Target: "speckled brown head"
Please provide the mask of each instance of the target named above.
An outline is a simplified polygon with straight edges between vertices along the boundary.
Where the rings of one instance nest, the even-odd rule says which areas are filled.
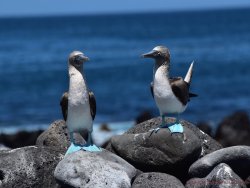
[[[170,62],[170,53],[168,48],[164,46],[156,46],[153,50],[149,52],[142,55],[142,57],[147,58],[152,58],[156,60],[158,62]]]

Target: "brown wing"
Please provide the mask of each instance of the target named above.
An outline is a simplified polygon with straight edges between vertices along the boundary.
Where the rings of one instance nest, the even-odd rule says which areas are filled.
[[[154,82],[151,82],[150,87],[151,92],[153,99],[154,97],[153,84],[153,83]]]
[[[64,93],[61,98],[60,103],[61,109],[63,116],[63,117],[66,122],[67,118],[68,106],[68,92],[64,92]]]
[[[175,95],[183,105],[186,105],[189,100],[189,87],[188,83],[187,83],[182,79],[184,78],[178,77],[174,77],[176,78],[171,78],[170,80],[170,84],[172,88],[173,92]]]
[[[94,121],[96,114],[96,102],[94,94],[91,90],[89,93],[89,95],[90,109],[92,118]]]

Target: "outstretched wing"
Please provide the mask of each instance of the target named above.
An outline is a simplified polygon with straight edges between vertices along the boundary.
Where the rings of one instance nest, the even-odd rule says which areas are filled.
[[[172,90],[175,95],[183,105],[186,105],[189,100],[189,84],[183,80],[184,79],[180,77],[170,78],[170,83]]]
[[[64,93],[61,98],[60,103],[62,114],[65,121],[67,120],[68,105],[68,92],[64,92]]]
[[[92,118],[94,121],[96,114],[96,102],[94,94],[91,90],[89,93],[89,97],[90,109]]]

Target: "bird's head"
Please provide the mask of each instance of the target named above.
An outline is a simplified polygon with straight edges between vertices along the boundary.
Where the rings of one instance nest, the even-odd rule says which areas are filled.
[[[164,46],[156,46],[153,50],[149,52],[142,55],[143,58],[151,58],[156,59],[154,60],[158,63],[162,63],[166,62],[169,63],[170,61],[170,53],[168,48]]]
[[[82,52],[78,51],[72,51],[74,52],[70,53],[68,62],[70,62],[68,63],[78,69],[81,68],[84,62],[89,61],[89,58],[85,56]]]

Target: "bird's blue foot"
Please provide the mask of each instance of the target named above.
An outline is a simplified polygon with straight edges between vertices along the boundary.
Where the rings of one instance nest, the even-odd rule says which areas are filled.
[[[71,144],[67,151],[65,155],[81,150],[81,149],[86,151],[97,152],[101,151],[101,148],[100,148],[93,144],[94,145],[82,145],[71,143]]]
[[[93,152],[100,152],[101,150],[101,148],[97,147],[97,146],[93,144],[91,145],[86,145],[82,147],[83,150]]]
[[[82,147],[79,145],[72,143],[71,144],[67,151],[65,155],[75,152],[81,149]]]
[[[173,124],[164,126],[169,129],[171,133],[183,133],[183,127],[180,123],[177,123]]]
[[[163,126],[161,126],[155,129],[153,129],[150,135],[153,133],[157,133],[160,129],[164,128],[168,128],[169,129],[171,133],[183,133],[184,131],[183,126],[179,123],[176,123],[172,124],[167,124]]]

